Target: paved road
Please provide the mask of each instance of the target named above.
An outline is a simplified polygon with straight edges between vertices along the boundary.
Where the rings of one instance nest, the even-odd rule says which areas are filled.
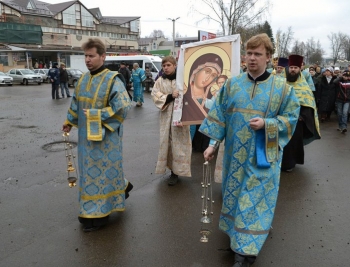
[[[0,267],[25,266],[77,266],[168,267],[232,267],[233,253],[224,251],[228,246],[228,237],[218,230],[218,216],[220,209],[220,184],[214,184],[214,220],[210,226],[212,233],[207,244],[199,243],[201,214],[200,183],[203,159],[201,154],[194,153],[192,159],[193,178],[183,178],[176,187],[168,187],[165,181],[166,176],[154,175],[158,149],[159,113],[152,103],[148,92],[143,108],[132,107],[125,122],[124,135],[124,167],[126,176],[135,186],[128,201],[126,212],[113,214],[109,225],[97,232],[83,233],[77,218],[77,188],[69,188],[66,179],[66,166],[64,153],[57,144],[55,152],[44,150],[43,145],[62,140],[60,129],[71,99],[52,100],[50,84],[24,86],[0,87],[0,217]],[[272,231],[255,265],[257,267],[276,266],[281,267],[308,267],[349,266],[350,238],[349,222],[350,212],[349,197],[350,177],[350,136],[343,135],[336,131],[335,116],[332,121],[322,124],[322,139],[306,147],[306,165],[297,167],[293,173],[283,173],[281,177],[280,193]],[[78,133],[74,130],[71,135],[71,140],[76,141]]]

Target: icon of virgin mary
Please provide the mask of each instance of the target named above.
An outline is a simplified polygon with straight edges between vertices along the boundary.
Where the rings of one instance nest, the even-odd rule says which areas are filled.
[[[192,65],[190,70],[188,83],[188,87],[184,95],[183,102],[184,108],[183,106],[182,120],[186,121],[191,122],[195,125],[198,121],[202,121],[206,116],[209,110],[205,105],[206,100],[211,98],[212,96],[210,89],[216,81],[222,72],[223,66],[223,62],[221,58],[216,54],[212,53],[208,53],[200,56],[196,59]]]

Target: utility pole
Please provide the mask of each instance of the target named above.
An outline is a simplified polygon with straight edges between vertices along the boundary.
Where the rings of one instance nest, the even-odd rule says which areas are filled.
[[[173,55],[176,59],[175,48],[175,21],[179,19],[181,17],[177,17],[176,19],[167,18],[167,19],[172,21],[173,23],[173,46],[172,57]]]

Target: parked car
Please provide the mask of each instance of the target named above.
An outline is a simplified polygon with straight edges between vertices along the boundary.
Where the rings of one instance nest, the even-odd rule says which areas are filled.
[[[0,84],[6,84],[10,86],[12,86],[13,80],[13,78],[2,72],[0,72]]]
[[[50,78],[49,80],[48,73],[49,69],[34,69],[34,73],[39,74],[42,76],[43,82],[51,83],[50,82]]]
[[[83,73],[81,70],[77,69],[66,69],[68,74],[68,84],[69,86],[73,86],[76,87],[77,83],[78,79],[79,80]]]
[[[29,69],[12,69],[7,72],[7,75],[13,78],[13,83],[18,83],[27,85],[30,83],[36,83],[40,85],[43,81],[42,76],[38,74],[34,73],[35,72]]]

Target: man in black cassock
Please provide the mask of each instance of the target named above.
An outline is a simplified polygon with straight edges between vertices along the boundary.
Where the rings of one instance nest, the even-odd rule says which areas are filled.
[[[289,55],[289,66],[286,70],[286,75],[287,83],[293,87],[300,103],[300,110],[299,119],[294,133],[290,141],[284,148],[281,171],[291,172],[294,168],[296,164],[304,164],[304,146],[316,139],[320,139],[319,123],[318,118],[314,96],[307,82],[301,72],[301,66],[303,61],[303,57],[299,55]]]

